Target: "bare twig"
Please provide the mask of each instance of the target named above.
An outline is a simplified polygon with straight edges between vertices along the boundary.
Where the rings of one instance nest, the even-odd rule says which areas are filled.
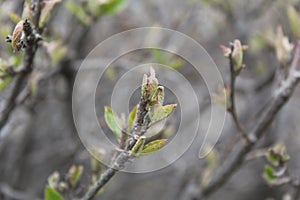
[[[254,142],[245,144],[241,141],[235,145],[232,152],[221,166],[217,169],[206,188],[203,189],[201,195],[196,198],[200,199],[205,196],[208,196],[222,186],[231,176],[243,163],[247,154],[250,152],[258,140],[262,137],[273,121],[276,115],[289,99],[292,95],[300,79],[295,73],[295,69],[299,68],[300,60],[300,41],[296,47],[294,56],[293,61],[291,66],[291,70],[288,77],[282,84],[278,90],[275,94],[268,107],[256,125],[251,132],[250,136]]]

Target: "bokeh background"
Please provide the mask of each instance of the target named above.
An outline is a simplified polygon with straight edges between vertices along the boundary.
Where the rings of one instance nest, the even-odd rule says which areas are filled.
[[[217,65],[226,83],[229,79],[229,65],[219,47],[237,39],[248,45],[244,62],[246,66],[237,81],[237,100],[238,114],[245,128],[252,127],[261,111],[268,103],[277,85],[276,70],[279,66],[275,53],[269,44],[278,25],[282,26],[286,35],[292,36],[287,14],[287,6],[292,5],[299,9],[299,1],[295,0],[223,0],[156,0],[146,1],[124,0],[121,6],[112,12],[89,20],[71,5],[84,5],[83,1],[66,0],[56,5],[43,36],[46,44],[41,46],[34,63],[40,70],[29,79],[32,83],[39,82],[36,97],[18,104],[10,116],[6,126],[0,131],[0,199],[42,199],[48,176],[56,170],[64,177],[72,164],[81,165],[85,168],[78,192],[86,189],[91,177],[90,168],[90,155],[81,143],[74,125],[72,110],[72,89],[77,70],[89,52],[99,43],[114,34],[134,28],[155,26],[172,29],[183,33],[191,37],[203,46]],[[199,160],[198,155],[203,138],[198,136],[185,154],[170,166],[158,171],[144,174],[120,173],[111,180],[97,199],[131,200],[140,199],[189,199],[189,191],[194,189],[196,181],[201,186],[203,172],[207,166],[205,159]],[[109,133],[103,118],[103,108],[110,100],[111,91],[118,80],[130,67],[144,63],[159,63],[168,65],[185,76],[197,91],[201,113],[201,130],[205,130],[210,117],[210,98],[203,80],[186,61],[175,55],[161,51],[144,50],[128,54],[113,63],[101,81],[101,89],[96,91],[96,106],[100,125]],[[262,178],[265,163],[265,159],[254,159],[246,162],[225,185],[207,199],[281,199],[285,193],[289,193],[289,187],[269,187]],[[290,156],[289,169],[291,174],[298,178],[300,172],[299,145],[300,119],[299,106],[300,92],[298,88],[293,97],[279,114],[258,147],[263,148],[280,141],[284,143]],[[16,0],[0,0],[0,55],[1,59],[8,59],[15,64],[20,62],[22,53],[16,55],[12,53],[10,45],[4,42],[6,35],[11,33],[14,26],[12,13],[21,16],[24,1]],[[228,114],[222,134],[214,150],[217,155],[219,164],[225,160],[235,142],[239,139],[230,116]],[[176,129],[179,112],[168,119],[168,125]],[[0,96],[0,109],[10,90],[9,86]],[[138,92],[134,92],[131,104],[123,105],[130,107],[138,102]],[[20,192],[19,198],[11,198],[6,195],[14,190]],[[168,102],[176,101],[176,97],[167,90]],[[83,90],[89,90],[89,80],[81,86]],[[43,51],[50,52],[51,57],[45,57]],[[99,64],[108,57],[97,58]],[[86,127],[90,121],[86,118]],[[129,45],[131,41],[123,41]]]

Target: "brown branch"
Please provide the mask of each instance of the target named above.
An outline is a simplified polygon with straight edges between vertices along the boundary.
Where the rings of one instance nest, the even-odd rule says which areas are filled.
[[[37,48],[38,48],[38,42],[39,42],[41,38],[40,38],[39,34],[41,34],[42,30],[37,30],[40,17],[41,9],[41,0],[37,0],[33,2],[34,6],[33,17],[33,25],[34,23],[36,29],[34,30],[32,26],[28,20],[26,19],[23,25],[23,30],[25,34],[27,47],[26,46],[22,67],[22,71],[19,72],[14,74],[15,79],[15,83],[13,86],[12,91],[9,96],[6,102],[6,105],[0,116],[0,129],[2,129],[6,123],[10,115],[11,111],[15,108],[16,104],[16,100],[23,88],[23,86],[27,77],[31,72],[33,68],[33,62]]]
[[[223,185],[243,163],[248,152],[250,152],[258,140],[263,136],[266,131],[270,126],[275,118],[277,114],[285,104],[289,100],[293,93],[296,87],[300,80],[300,77],[296,75],[295,69],[299,68],[300,60],[300,42],[298,42],[291,67],[291,70],[287,79],[282,83],[280,87],[276,92],[268,107],[256,125],[251,132],[250,137],[254,141],[251,143],[246,143],[246,144],[241,141],[235,145],[232,152],[225,161],[216,171],[209,184],[202,190],[201,195],[196,198],[200,199],[205,196],[209,196],[211,194]]]

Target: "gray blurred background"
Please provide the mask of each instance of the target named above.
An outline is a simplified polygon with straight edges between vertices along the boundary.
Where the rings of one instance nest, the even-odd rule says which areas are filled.
[[[43,192],[49,175],[56,170],[64,176],[72,164],[84,165],[85,169],[80,186],[84,191],[90,178],[90,155],[81,143],[74,125],[72,113],[72,89],[76,72],[86,55],[100,42],[112,35],[129,29],[150,26],[158,26],[179,31],[193,38],[203,46],[217,65],[225,81],[228,82],[229,74],[228,62],[219,49],[219,45],[225,45],[237,38],[249,45],[244,62],[247,67],[241,74],[237,81],[237,99],[238,113],[243,124],[246,129],[252,126],[260,111],[268,102],[276,86],[275,70],[279,65],[273,50],[256,43],[255,36],[265,34],[269,29],[274,30],[281,23],[286,34],[290,35],[290,29],[287,21],[286,4],[299,6],[299,0],[258,0],[254,1],[246,0],[207,1],[195,0],[161,0],[141,1],[127,0],[120,11],[114,14],[103,16],[87,26],[81,25],[76,18],[66,8],[64,1],[55,7],[50,23],[45,31],[45,38],[51,40],[59,38],[67,50],[66,57],[44,70],[51,75],[39,83],[38,98],[33,102],[21,104],[14,109],[5,127],[0,134],[0,199],[10,199],[1,194],[15,190],[27,195],[19,199],[43,199]],[[192,181],[199,182],[207,162],[198,159],[199,148],[204,137],[198,136],[189,149],[182,157],[170,166],[158,171],[144,174],[134,174],[120,173],[107,184],[103,192],[97,199],[131,200],[174,199],[187,199],[186,194]],[[212,200],[217,199],[280,199],[290,189],[283,187],[270,187],[262,180],[265,159],[257,159],[246,163],[228,182],[208,199]],[[298,177],[300,172],[300,161],[299,157],[300,145],[299,106],[300,92],[299,87],[293,97],[279,114],[275,122],[258,146],[265,147],[281,141],[286,144],[291,160],[289,164],[291,174]],[[113,69],[105,75],[102,82],[101,91],[96,91],[96,106],[100,123],[107,131],[102,114],[103,108],[110,100],[110,92],[119,78],[125,73],[128,67],[149,62],[159,62],[152,51],[140,51],[124,56],[113,64]],[[187,78],[194,87],[200,100],[201,118],[201,129],[205,130],[210,116],[210,99],[203,79],[196,74],[188,63],[183,60],[176,69]],[[230,116],[228,114],[223,132],[215,148],[221,164],[238,138]],[[21,14],[23,1],[6,1],[2,0],[0,10],[1,23],[0,30],[8,29],[14,26],[7,16],[12,12]],[[3,36],[0,42],[0,57],[9,57],[7,45]],[[179,112],[169,119],[167,123],[177,125]],[[35,58],[36,65],[45,66],[45,60],[38,56]],[[169,63],[178,58],[162,52]],[[177,99],[171,93],[167,93],[169,103]],[[138,102],[138,93],[132,96],[132,105]],[[88,80],[82,87],[83,90],[89,88]],[[85,126],[90,126],[87,118]],[[6,99],[4,92],[0,97]]]

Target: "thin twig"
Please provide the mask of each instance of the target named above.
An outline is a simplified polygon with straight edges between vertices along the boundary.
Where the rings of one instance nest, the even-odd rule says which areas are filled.
[[[237,71],[235,69],[235,65],[232,56],[232,54],[234,50],[234,45],[231,45],[231,52],[229,55],[230,74],[230,106],[228,109],[229,113],[230,113],[237,128],[243,139],[248,143],[250,143],[251,142],[241,124],[237,115],[235,99],[235,86],[236,78],[240,71],[241,70]]]
[[[269,106],[264,113],[251,132],[250,136],[253,140],[253,143],[246,143],[240,142],[235,145],[232,152],[225,161],[216,171],[211,179],[210,183],[203,189],[201,195],[196,198],[200,199],[205,196],[208,196],[222,186],[243,163],[247,154],[250,152],[258,140],[263,136],[266,131],[270,126],[275,118],[275,117],[280,110],[285,105],[292,95],[296,87],[300,80],[300,78],[293,73],[296,71],[291,70],[287,79],[283,82],[273,98],[269,104]],[[296,47],[291,69],[295,69],[299,68],[300,60],[300,41]]]

